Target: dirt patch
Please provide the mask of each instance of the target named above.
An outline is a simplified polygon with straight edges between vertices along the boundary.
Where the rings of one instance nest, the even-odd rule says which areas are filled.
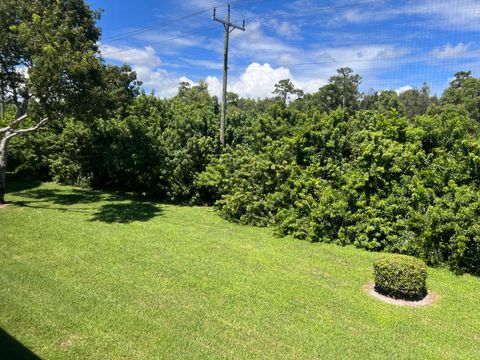
[[[430,292],[422,299],[417,301],[411,301],[392,298],[379,293],[375,289],[374,283],[368,283],[365,288],[369,295],[377,299],[387,303],[400,306],[419,307],[427,306],[433,304],[438,299],[438,295],[434,293]]]
[[[0,209],[4,208],[10,205],[9,203],[4,203],[6,204],[0,204]]]
[[[73,345],[81,339],[80,335],[74,334],[67,339],[62,341],[61,341],[59,345],[62,350],[67,350]]]

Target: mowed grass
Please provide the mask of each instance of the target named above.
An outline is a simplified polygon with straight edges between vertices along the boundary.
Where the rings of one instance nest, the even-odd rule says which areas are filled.
[[[0,326],[3,330],[0,356],[13,347],[10,336],[40,357],[46,359],[313,359],[480,359],[480,279],[469,275],[457,276],[444,269],[429,269],[429,288],[439,295],[438,302],[426,308],[407,308],[386,304],[369,296],[363,287],[372,279],[372,261],[379,255],[349,247],[309,243],[287,238],[276,238],[270,230],[232,224],[222,219],[210,208],[164,205],[138,198],[56,185],[10,182],[9,206],[0,209]]]

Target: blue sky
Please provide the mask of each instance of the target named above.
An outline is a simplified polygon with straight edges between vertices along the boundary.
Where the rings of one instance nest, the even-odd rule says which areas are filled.
[[[229,89],[244,97],[259,98],[270,96],[275,83],[282,79],[289,78],[306,92],[313,92],[326,83],[339,67],[348,66],[363,77],[361,90],[378,89],[402,90],[411,87],[421,87],[426,80],[434,93],[440,94],[456,71],[471,69],[476,77],[480,75],[480,0],[418,0],[414,1],[350,0],[333,1],[317,0],[280,1],[266,0],[232,0],[232,21],[239,23],[246,19],[246,33],[236,30],[231,34]],[[221,89],[223,54],[223,26],[211,20],[213,6],[217,6],[217,16],[224,18],[226,10],[225,1],[205,0],[172,1],[168,0],[88,0],[93,9],[104,9],[100,25],[103,31],[101,43],[102,53],[107,62],[118,64],[127,63],[134,68],[147,91],[154,90],[161,98],[175,95],[179,81],[184,80],[195,83],[203,79],[207,81],[211,94],[218,95]]]

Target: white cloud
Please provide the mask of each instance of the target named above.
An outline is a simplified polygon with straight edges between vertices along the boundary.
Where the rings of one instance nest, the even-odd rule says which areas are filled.
[[[327,84],[327,81],[322,79],[312,79],[314,80],[300,81],[298,82],[298,86],[306,93],[311,93],[316,92],[320,89],[319,88]]]
[[[459,2],[431,0],[409,0],[411,1],[399,2],[400,6],[395,7],[390,4],[384,3],[385,7],[380,3],[376,6],[369,4],[364,6],[360,3],[356,4],[362,8],[350,9],[343,11],[336,11],[339,13],[328,23],[335,25],[342,24],[346,22],[355,23],[361,23],[375,21],[377,22],[401,16],[419,16],[424,20],[424,24],[436,28],[445,28],[459,30],[480,30],[480,2],[477,0],[463,0]]]
[[[332,47],[318,48],[304,55],[305,65],[292,67],[295,71],[296,77],[301,80],[321,79],[325,81],[331,76],[336,74],[336,70],[341,67],[351,67],[355,73],[359,74],[370,83],[375,78],[380,71],[387,69],[391,69],[409,60],[407,56],[410,52],[408,49],[395,47],[390,45],[372,44],[368,45],[345,47]],[[309,65],[310,62],[314,64]]]
[[[161,49],[161,54],[175,54],[179,52],[179,50],[190,47],[205,47],[205,37],[186,33],[183,31],[167,31],[163,30],[152,32],[152,31],[137,35],[135,38],[143,42],[150,44],[157,45],[157,47]]]
[[[208,86],[208,88],[210,95],[215,96],[216,96],[220,99],[221,99],[222,89],[222,84],[218,78],[213,76],[208,76],[205,80]]]
[[[438,27],[460,30],[480,30],[480,2],[477,0],[463,0],[459,2],[452,3],[451,1],[425,0],[420,1],[411,2],[402,9],[405,14],[423,15],[430,16],[431,24]]]
[[[376,45],[374,44],[370,45],[355,46],[331,48],[323,48],[315,51],[315,61],[317,62],[334,63],[336,67],[348,66],[353,63],[356,69],[360,68],[361,69],[370,68],[373,63],[379,64],[377,63],[389,64],[401,57],[408,54],[409,50],[405,48],[400,48],[389,45]]]
[[[142,49],[122,48],[104,44],[100,48],[103,57],[106,59],[129,64],[137,74],[137,78],[142,81],[145,87],[150,90],[154,90],[159,97],[171,97],[175,95],[180,81],[187,81],[193,83],[188,78],[179,76],[169,72],[159,67],[162,63],[161,59],[157,56],[155,50],[149,46]]]
[[[231,89],[241,97],[260,98],[271,97],[274,86],[277,82],[283,79],[293,79],[289,69],[282,67],[275,69],[266,63],[262,65],[257,63],[253,63],[247,67],[247,68],[238,81],[234,83]]]
[[[269,26],[279,35],[284,37],[288,39],[300,39],[299,32],[300,34],[300,28],[298,25],[285,21],[281,21],[277,19],[273,19],[269,20]]]
[[[364,76],[370,74],[379,69],[392,67],[395,61],[404,61],[401,56],[407,54],[409,50],[386,45],[372,45],[348,47],[326,48],[319,48],[307,51],[297,49],[284,44],[280,40],[276,40],[270,48],[269,44],[270,38],[261,32],[258,25],[257,30],[249,40],[255,42],[254,47],[260,44],[260,50],[256,52],[259,58],[268,58],[272,60],[261,64],[254,59],[250,64],[240,75],[233,73],[229,79],[229,91],[233,91],[242,97],[253,98],[260,98],[271,97],[275,84],[284,79],[290,79],[296,87],[308,92],[314,92],[327,83],[328,78],[336,73],[336,69],[343,66],[352,67],[356,73],[360,73]],[[148,90],[154,90],[159,97],[170,97],[176,94],[182,74],[170,72],[163,68],[164,64],[151,46],[143,49],[130,49],[120,48],[109,45],[102,45],[102,54],[107,59],[130,64],[137,73],[138,79],[142,81]],[[186,58],[181,60],[192,65],[215,70],[221,69],[221,64],[210,60],[194,59]],[[213,76],[205,76],[211,94],[220,97],[222,85],[221,80]],[[295,78],[290,69],[288,64],[308,63],[304,66],[295,66]],[[237,41],[240,46],[247,46],[248,40]],[[276,67],[271,63],[284,64]],[[194,85],[192,80],[185,78],[189,82]]]
[[[179,76],[176,74],[169,73],[168,71],[161,69],[153,69],[146,67],[141,67],[133,66],[133,68],[137,73],[138,79],[142,81],[145,87],[149,89],[154,91],[156,95],[162,98],[169,98],[175,96],[177,92],[179,83],[183,81],[190,82],[192,85],[193,81],[188,78],[184,76]]]
[[[468,50],[470,46],[470,44],[469,44],[460,43],[455,46],[448,44],[440,48],[437,48],[432,51],[432,55],[437,58],[441,59],[448,58],[463,56],[468,54]]]
[[[413,87],[408,85],[404,86],[403,86],[395,90],[398,95],[399,95],[404,92],[409,90],[413,89]]]
[[[155,50],[151,47],[147,45],[144,49],[128,48],[123,48],[112,46],[107,44],[103,44],[99,47],[104,58],[117,61],[124,63],[133,64],[143,66],[159,66],[161,62],[160,58],[156,55]]]
[[[408,60],[406,56],[410,53],[409,49],[394,46],[387,44],[372,44],[337,47],[321,47],[311,42],[308,49],[293,46],[277,38],[265,34],[259,22],[250,24],[247,33],[237,32],[232,41],[232,47],[231,58],[246,60],[252,63],[267,63],[294,69],[299,79],[305,80],[318,79],[325,79],[334,74],[337,68],[347,66],[353,68],[355,72],[368,76],[367,72],[393,67]],[[311,65],[299,65],[299,64],[315,63]]]
[[[354,23],[361,23],[366,21],[370,18],[370,14],[367,13],[358,9],[349,9],[332,18],[332,19],[329,24],[341,24],[345,22]]]
[[[223,68],[223,62],[199,59],[181,58],[180,60],[193,66],[205,69],[214,70],[222,70]]]
[[[299,58],[295,55],[301,53],[301,50],[295,47],[291,46],[280,40],[274,37],[266,35],[263,31],[259,22],[254,22],[248,25],[248,31],[244,32],[232,32],[232,47],[231,56],[235,58],[248,58],[254,61],[259,61],[278,62],[279,59],[283,57],[290,62],[299,62]]]
[[[275,85],[281,80],[286,79],[290,79],[295,86],[301,89],[305,92],[314,92],[327,83],[322,79],[312,79],[303,81],[295,79],[289,69],[284,67],[273,68],[270,64],[266,63],[262,65],[257,63],[251,63],[246,69],[239,78],[231,79],[230,83],[229,90],[236,93],[241,97],[254,99],[272,97],[272,93]],[[209,91],[211,95],[221,96],[222,84],[218,78],[209,76],[206,81],[209,86]]]

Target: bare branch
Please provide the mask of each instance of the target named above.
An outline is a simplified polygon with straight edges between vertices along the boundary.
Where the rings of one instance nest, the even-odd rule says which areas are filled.
[[[11,130],[14,130],[19,123],[28,117],[28,115],[26,114],[16,119],[9,124],[9,126],[2,128],[0,128],[0,134],[3,133],[7,132]]]
[[[15,133],[18,134],[26,133],[31,132],[36,130],[42,126],[46,123],[48,122],[49,118],[44,118],[38,123],[34,126],[33,127],[19,130],[15,130]]]
[[[16,119],[9,124],[9,128],[13,129],[22,121],[28,117],[28,116],[29,115],[25,114],[21,116]]]
[[[5,137],[9,139],[14,137],[16,136],[34,131],[38,129],[46,123],[47,123],[49,119],[48,118],[44,118],[38,123],[34,126],[29,128],[17,130],[10,129],[11,133]]]

